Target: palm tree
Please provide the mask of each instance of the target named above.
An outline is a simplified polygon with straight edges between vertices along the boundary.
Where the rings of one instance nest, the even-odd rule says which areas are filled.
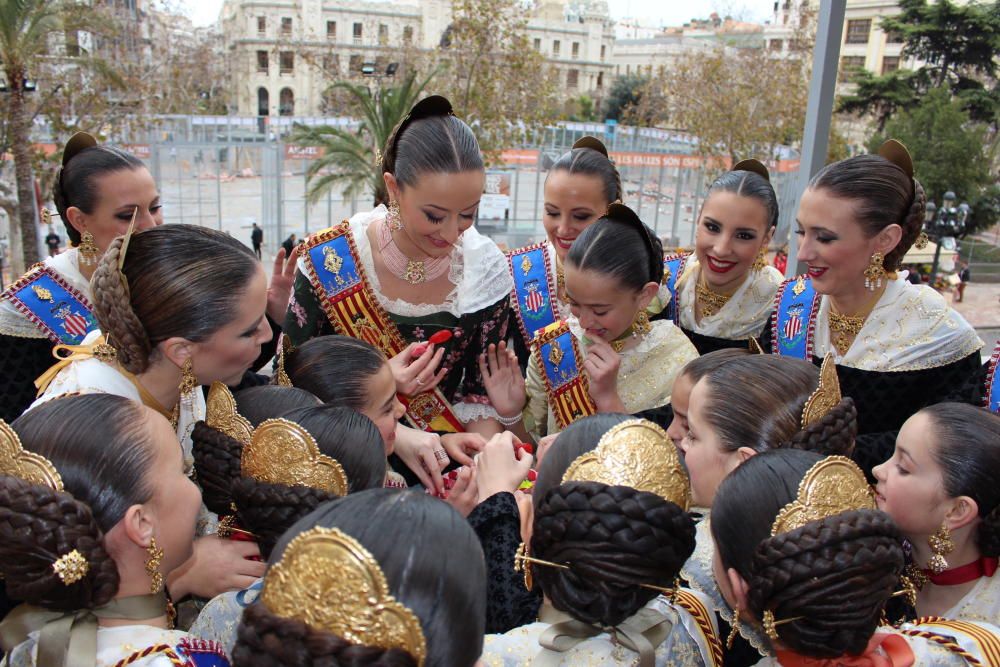
[[[45,54],[49,34],[60,30],[60,4],[53,0],[0,0],[0,59],[8,87],[7,121],[9,128],[10,150],[14,157],[18,208],[18,224],[21,240],[20,258],[23,264],[14,268],[20,270],[39,259],[36,227],[37,223],[31,153],[31,118],[25,104],[25,84],[40,55]],[[18,253],[12,250],[12,256],[18,258]]]
[[[369,191],[374,193],[375,204],[386,203],[388,199],[380,166],[376,161],[376,156],[384,147],[390,134],[415,103],[436,72],[417,83],[415,72],[407,75],[399,85],[382,88],[373,95],[367,87],[349,82],[337,82],[332,88],[346,90],[361,116],[361,126],[354,131],[328,126],[312,126],[296,125],[289,139],[297,144],[323,148],[323,155],[312,163],[307,171],[308,189],[307,195],[310,202],[315,202],[336,184],[343,184],[343,197],[349,197]]]

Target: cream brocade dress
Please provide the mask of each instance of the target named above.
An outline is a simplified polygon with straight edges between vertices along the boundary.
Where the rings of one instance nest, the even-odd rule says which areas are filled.
[[[674,380],[686,364],[698,356],[697,350],[680,329],[671,322],[660,320],[651,323],[651,331],[633,348],[620,353],[621,360],[617,378],[617,390],[627,413],[632,414],[669,404]],[[528,402],[525,411],[525,423],[529,431],[542,435],[557,433],[559,429],[549,405],[544,383],[537,359],[537,353],[532,350],[526,373],[526,387]],[[581,357],[585,360],[589,344],[576,318],[570,317],[567,322],[580,347]]]
[[[951,619],[976,622],[995,623],[1000,622],[1000,571],[991,577],[981,577],[969,593],[964,596],[955,606],[941,616]]]
[[[100,627],[97,632],[97,653],[94,667],[111,667],[121,664],[127,664],[131,667],[195,667],[199,664],[211,664],[204,661],[198,662],[189,654],[192,646],[198,652],[207,652],[219,664],[222,659],[220,647],[208,643],[187,632],[157,628],[144,625],[127,625],[116,627]],[[37,663],[37,632],[33,632],[27,640],[13,648],[2,664],[7,667],[49,667]],[[160,647],[164,649],[141,658],[136,655],[148,647]],[[174,656],[181,661],[175,661]]]
[[[263,579],[258,579],[254,584],[242,590],[223,593],[210,600],[204,607],[191,627],[190,632],[199,637],[219,643],[224,651],[230,655],[237,638],[237,629],[242,617],[243,611],[257,600],[263,587]]]

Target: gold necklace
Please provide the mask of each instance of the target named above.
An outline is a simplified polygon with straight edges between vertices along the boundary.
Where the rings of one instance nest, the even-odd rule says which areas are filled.
[[[720,294],[711,290],[704,282],[700,280],[696,285],[696,298],[701,307],[701,315],[704,317],[712,316],[721,310],[728,302],[733,295],[728,295]]]
[[[561,262],[556,255],[556,278],[557,286],[556,295],[560,302],[565,303],[568,301],[565,286],[565,281],[563,267]]]
[[[829,329],[832,343],[841,354],[845,354],[862,329],[868,317],[881,297],[884,291],[877,294],[872,302],[858,315],[847,315],[837,312],[831,300],[829,311]]]

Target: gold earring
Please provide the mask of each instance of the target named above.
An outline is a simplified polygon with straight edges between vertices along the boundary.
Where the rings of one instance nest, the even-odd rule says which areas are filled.
[[[762,271],[767,265],[766,246],[761,246],[751,266],[751,269],[756,272]]]
[[[94,237],[89,231],[84,231],[81,237],[81,241],[78,245],[78,251],[80,263],[87,266],[91,266],[97,263],[100,251],[95,242]]]
[[[643,337],[651,331],[651,325],[648,313],[645,309],[640,309],[637,313],[633,321],[633,331],[632,335],[635,337]]]
[[[158,593],[163,589],[164,581],[163,575],[159,569],[164,553],[162,548],[158,548],[154,537],[147,548],[147,552],[149,556],[145,563],[145,570],[151,579],[150,590],[152,594]]]
[[[198,383],[197,378],[193,371],[193,362],[189,356],[184,362],[181,369],[182,375],[179,387],[181,401],[189,410],[193,410]]]
[[[735,607],[731,629],[726,640],[726,646],[727,650],[731,650],[736,638],[739,634],[740,620],[740,609]]]
[[[394,232],[402,230],[403,226],[401,220],[399,203],[394,201],[390,203],[386,217],[386,222],[390,230]]]
[[[524,542],[519,544],[514,560],[514,568],[515,572],[522,571],[525,586],[528,591],[532,591],[533,582],[531,570],[531,565],[528,554],[528,545]]]
[[[776,624],[773,612],[770,610],[765,610],[763,614],[762,624],[766,635],[772,640],[778,639],[778,634],[776,628]]]
[[[928,566],[936,575],[946,570],[948,566],[945,556],[951,553],[954,549],[954,545],[950,531],[946,525],[942,524],[942,526],[929,538],[928,543],[933,555],[928,563]]]
[[[884,257],[883,253],[876,251],[872,256],[869,265],[864,271],[865,281],[865,287],[871,291],[874,291],[882,286],[883,278],[887,275],[884,266]]]

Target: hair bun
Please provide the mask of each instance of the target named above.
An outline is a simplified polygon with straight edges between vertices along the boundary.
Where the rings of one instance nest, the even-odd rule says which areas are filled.
[[[71,159],[84,150],[98,145],[96,138],[90,134],[85,132],[77,132],[68,140],[64,148],[62,159],[62,165],[64,168]]]
[[[914,175],[914,170],[912,158],[909,152],[902,143],[894,139],[889,139],[882,144],[878,150],[877,154],[901,168],[912,179]]]
[[[448,99],[440,95],[431,95],[417,102],[411,109],[407,117],[403,122],[404,126],[408,120],[410,121],[427,117],[453,115],[454,113],[452,105]]]
[[[595,137],[587,135],[581,138],[572,145],[572,149],[585,148],[597,151],[606,157],[610,159],[608,150],[604,143]]]
[[[739,161],[732,167],[731,171],[745,171],[755,173],[763,177],[766,181],[770,182],[769,172],[765,165],[760,161],[756,159],[751,158]]]

